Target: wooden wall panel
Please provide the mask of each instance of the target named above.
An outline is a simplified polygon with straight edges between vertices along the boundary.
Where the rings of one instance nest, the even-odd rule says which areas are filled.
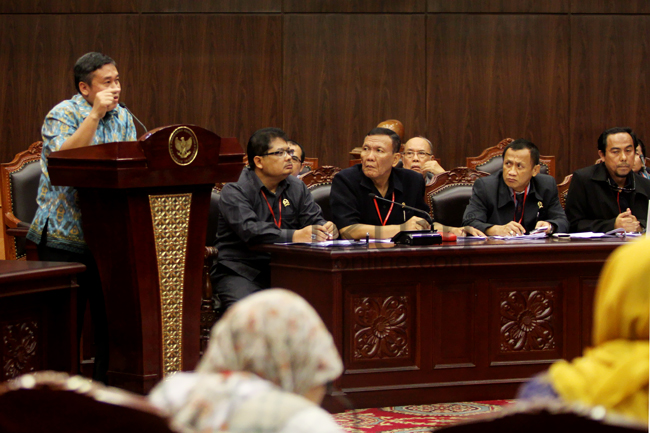
[[[364,135],[382,120],[396,118],[404,123],[407,137],[425,130],[425,85],[424,16],[417,15],[286,15],[284,31],[284,123],[287,133],[306,147],[306,152],[329,164],[348,167],[350,149],[362,144]]]
[[[226,137],[236,136],[244,146],[253,132],[261,127],[282,126],[281,94],[282,78],[281,18],[277,16],[251,15],[146,15],[141,20],[142,54],[140,64],[138,98],[132,103],[148,128],[177,123],[189,123],[202,126]]]
[[[605,13],[609,14],[614,13],[624,13],[628,14],[639,13],[650,13],[650,1],[646,0],[571,0],[571,13]]]
[[[131,36],[137,34],[135,18],[130,15],[0,15],[0,78],[4,84],[0,88],[0,126],[2,133],[2,144],[0,148],[0,162],[10,161],[16,153],[27,148],[29,144],[41,138],[40,131],[45,116],[53,106],[65,99],[69,99],[75,92],[72,68],[78,57],[89,51],[101,51],[116,59],[123,81],[124,91],[128,94],[131,87],[129,82],[139,41]]]
[[[650,16],[598,15],[600,16],[575,16],[571,17],[572,33],[571,95],[570,118],[572,123],[571,132],[571,159],[574,169],[592,164],[597,157],[597,138],[606,129],[616,126],[630,126],[646,143],[650,141],[650,68],[648,61],[650,54],[650,42],[647,36],[650,32]]]
[[[427,134],[434,144],[436,156],[440,158],[444,167],[464,165],[466,156],[478,156],[484,148],[495,145],[504,137],[527,138],[537,144],[543,154],[556,155],[556,178],[561,180],[568,171],[568,162],[565,156],[568,134],[568,116],[569,22],[567,16],[541,15],[430,15],[427,21]]]
[[[178,0],[141,0],[141,12],[185,13],[190,12],[203,13],[226,12],[280,12],[282,0]]]
[[[130,13],[138,11],[138,4],[140,0],[100,0],[90,1],[68,0],[3,0],[0,3],[0,13],[31,13],[35,14],[44,13],[62,13],[66,14],[75,13]]]
[[[283,10],[285,13],[296,12],[315,12],[322,13],[345,12],[372,12],[381,12],[385,13],[404,12],[425,12],[426,0],[284,0]]]
[[[428,11],[437,13],[441,12],[472,13],[480,12],[487,13],[566,13],[569,9],[569,0],[546,0],[542,1],[536,0],[434,0],[428,0]]]

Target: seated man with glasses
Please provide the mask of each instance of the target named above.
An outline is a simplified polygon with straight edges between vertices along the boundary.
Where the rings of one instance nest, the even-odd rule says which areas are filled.
[[[364,140],[361,153],[361,163],[341,171],[334,177],[330,195],[330,203],[336,225],[341,228],[341,236],[347,239],[362,239],[367,236],[374,239],[389,239],[399,232],[409,230],[428,230],[431,226],[428,214],[429,208],[424,200],[425,186],[423,177],[415,171],[393,167],[399,159],[400,140],[398,135],[390,129],[377,127],[370,131]],[[462,228],[444,227],[436,222],[433,227],[440,232],[451,232],[459,236],[464,236],[466,232]],[[371,194],[421,210],[423,212],[416,212],[371,196]],[[470,228],[477,235],[482,233]]]
[[[286,141],[293,152],[292,156],[291,156],[293,168],[291,174],[292,175],[299,178],[307,172],[302,173],[303,164],[305,160],[305,153],[303,147],[298,142],[291,140]]]
[[[424,176],[426,185],[430,185],[434,180],[435,176],[445,171],[434,158],[432,143],[424,137],[419,136],[412,138],[406,142],[402,156],[403,168],[410,169],[419,172]]]
[[[607,130],[600,135],[598,142],[599,163],[577,170],[573,175],[567,196],[565,209],[571,232],[605,232],[622,227],[627,232],[641,232],[646,223],[650,193],[650,181],[633,171],[636,150],[638,143],[636,136],[630,128],[616,127]]]
[[[337,227],[331,222],[325,221],[320,208],[314,201],[305,184],[291,174],[293,169],[292,158],[294,151],[288,146],[286,134],[278,128],[266,128],[256,131],[249,140],[247,148],[249,167],[243,170],[238,181],[224,186],[220,196],[217,235],[214,245],[218,250],[218,258],[210,271],[212,284],[224,308],[249,294],[270,286],[270,257],[268,253],[251,250],[250,247],[259,244],[283,242],[319,242],[339,237]]]

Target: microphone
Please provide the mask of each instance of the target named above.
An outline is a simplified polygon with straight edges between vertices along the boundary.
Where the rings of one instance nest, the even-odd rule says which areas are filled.
[[[130,113],[133,118],[144,128],[144,130],[145,134],[148,130],[144,124],[131,112],[123,102],[119,102],[119,104],[118,105],[123,108],[129,113]]]
[[[433,222],[431,217],[427,212],[417,208],[413,207],[400,203],[389,200],[373,193],[368,193],[369,197],[376,199],[378,199],[391,203],[397,204],[403,208],[403,209],[407,209],[424,214],[426,217],[427,222]]]

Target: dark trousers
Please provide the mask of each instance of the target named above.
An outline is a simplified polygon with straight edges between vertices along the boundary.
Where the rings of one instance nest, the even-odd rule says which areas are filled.
[[[211,280],[215,295],[213,298],[215,305],[218,309],[217,315],[221,314],[227,310],[231,305],[248,295],[258,291],[269,287],[270,283],[270,272],[266,270],[262,272],[252,281],[238,274],[229,268],[220,264],[216,264],[211,271]]]
[[[43,232],[41,241],[37,248],[39,259],[43,261],[72,262],[82,263],[86,266],[86,270],[78,275],[77,280],[78,285],[77,296],[77,340],[81,338],[86,306],[89,302],[95,346],[95,357],[93,379],[107,384],[107,376],[109,356],[108,322],[105,305],[105,301],[98,268],[91,251],[81,254],[46,246],[47,234],[47,226]]]

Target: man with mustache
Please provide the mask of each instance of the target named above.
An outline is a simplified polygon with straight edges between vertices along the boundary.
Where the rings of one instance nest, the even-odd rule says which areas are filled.
[[[622,227],[627,232],[641,232],[646,223],[650,192],[650,181],[633,172],[632,168],[638,143],[636,136],[629,127],[616,127],[607,130],[600,135],[598,142],[599,163],[576,171],[573,176],[567,197],[565,210],[570,223],[570,231],[575,232],[605,232]]]
[[[503,169],[489,176],[478,179],[474,184],[471,198],[463,217],[463,225],[472,226],[490,236],[512,236],[528,234],[535,229],[545,227],[547,234],[555,231],[564,232],[568,229],[568,222],[559,201],[557,186],[554,179],[550,175],[540,174],[539,149],[531,142],[524,139],[517,139],[508,145],[503,151]]]

